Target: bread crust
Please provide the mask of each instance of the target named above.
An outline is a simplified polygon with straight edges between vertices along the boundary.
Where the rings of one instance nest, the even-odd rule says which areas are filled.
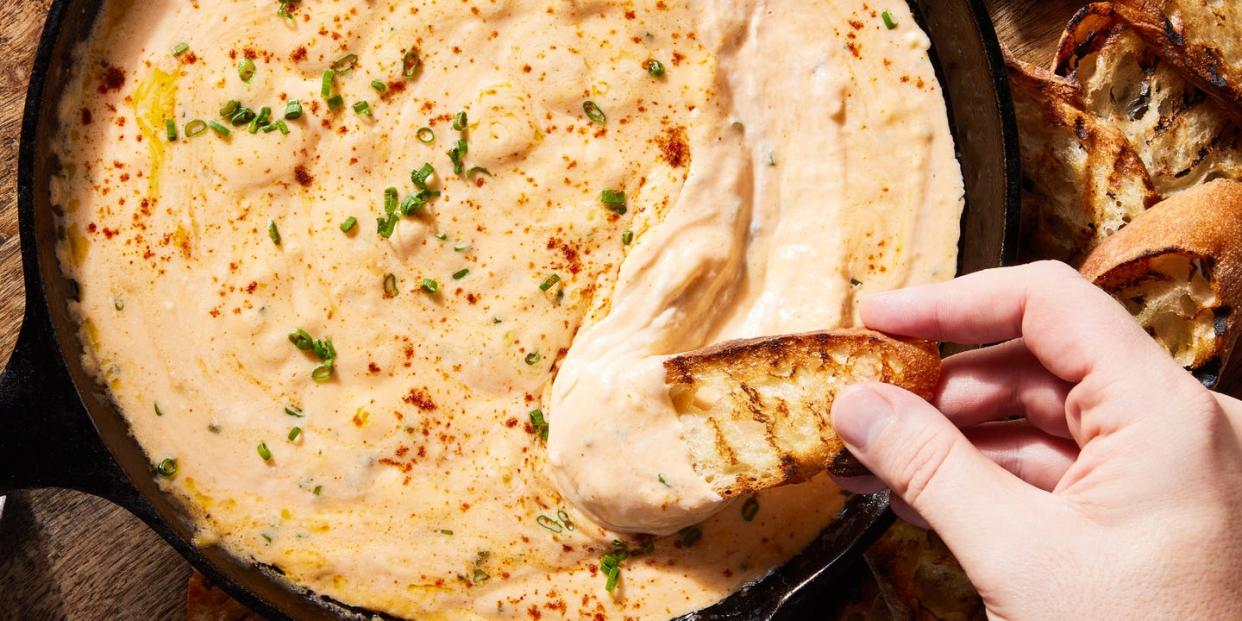
[[[1226,366],[1242,325],[1237,316],[1242,312],[1242,183],[1225,180],[1214,180],[1161,202],[1136,219],[1127,227],[1106,241],[1087,257],[1080,270],[1084,276],[1105,290],[1114,292],[1137,283],[1147,276],[1150,261],[1164,255],[1174,254],[1208,262],[1210,270],[1209,283],[1218,301],[1215,355],[1221,369]]]
[[[846,477],[866,473],[849,455],[832,427],[830,410],[837,391],[847,384],[862,381],[879,381],[898,385],[930,400],[939,380],[940,358],[936,344],[922,340],[900,339],[860,328],[730,341],[665,360],[666,382],[677,405],[679,393],[716,392],[716,398],[707,410],[693,413],[713,437],[709,444],[689,442],[699,471],[709,475],[714,489],[725,498],[805,480],[827,468]],[[757,467],[740,454],[777,456],[770,467]],[[677,406],[685,428],[689,429],[684,406]]]

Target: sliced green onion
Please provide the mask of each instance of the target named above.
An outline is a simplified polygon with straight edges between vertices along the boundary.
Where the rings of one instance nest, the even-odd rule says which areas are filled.
[[[363,116],[372,116],[372,112],[368,101],[363,100],[355,103],[352,107],[356,114]]]
[[[429,163],[424,163],[424,165],[418,169],[414,170],[411,174],[411,180],[419,189],[426,189],[428,180],[434,173],[434,167]]]
[[[243,82],[249,83],[256,73],[256,65],[250,58],[244,58],[239,65],[238,70],[239,76]]]
[[[453,250],[456,252],[467,252],[472,249],[472,244],[465,242],[460,242],[453,245]]]
[[[395,229],[399,216],[395,212],[378,218],[377,219],[377,234],[384,238],[390,238]]]
[[[155,468],[156,473],[161,476],[167,478],[173,477],[178,472],[178,461],[174,458],[164,458]]]
[[[446,233],[440,232],[439,233],[435,233],[434,235],[438,240],[443,241],[447,240],[448,236]]]
[[[281,246],[281,236],[278,229],[277,225],[274,220],[269,221],[268,233],[273,243],[277,246]]]
[[[153,402],[153,407],[154,411],[157,416],[163,416],[163,412],[156,401],[154,404]]]
[[[662,62],[656,59],[651,59],[646,62],[646,69],[650,76],[657,78],[663,77],[666,72],[665,67]]]
[[[272,458],[272,454],[265,442],[260,442],[257,446],[257,451],[262,460],[266,461],[270,461]]]
[[[545,292],[549,290],[562,279],[560,277],[558,274],[551,274],[541,283],[539,287],[541,291]]]
[[[387,85],[383,81],[377,80],[373,80],[371,83],[372,88],[382,95],[386,93],[388,89]]]
[[[327,360],[315,368],[312,372],[311,377],[317,383],[324,383],[330,380],[334,372],[334,362],[331,360]]]
[[[434,142],[435,138],[434,131],[429,127],[421,127],[416,132],[416,137],[421,143],[428,144]]]
[[[326,100],[328,105],[331,110],[336,110],[344,106],[345,102],[343,96],[337,94],[330,97]]]
[[[454,174],[462,175],[464,166],[463,159],[468,151],[468,145],[465,139],[459,139],[456,146],[447,153],[453,165]]]
[[[245,107],[241,107],[231,116],[230,121],[233,126],[239,126],[247,124],[257,116],[253,111]]]
[[[241,103],[237,100],[229,100],[219,110],[221,117],[227,119],[231,119],[234,114],[240,109]]]
[[[466,178],[473,181],[479,174],[484,175],[488,177],[493,177],[492,173],[487,169],[482,167],[477,166],[469,169],[466,173]]]
[[[348,233],[354,229],[357,223],[356,217],[349,216],[341,223],[340,228],[343,233]]]
[[[213,120],[207,123],[210,129],[211,129],[221,137],[227,137],[232,133],[229,129],[223,125]]]
[[[385,275],[383,282],[383,290],[386,298],[391,298],[396,297],[399,293],[395,274],[389,273]]]
[[[412,49],[403,54],[402,69],[402,73],[405,78],[415,78],[422,65],[418,50]]]
[[[207,131],[208,127],[206,122],[198,119],[195,119],[186,124],[185,129],[185,135],[188,137],[195,137]]]
[[[290,131],[284,119],[278,119],[274,125],[283,135],[287,135]]]
[[[290,431],[287,437],[290,442],[296,441],[296,440],[302,433],[302,428],[294,426]]]
[[[454,535],[454,531],[449,529],[440,529],[438,532],[443,535],[449,536],[453,536]]]
[[[601,192],[600,198],[600,202],[606,206],[609,210],[620,215],[624,215],[627,211],[626,202],[626,195],[624,191],[619,191],[610,189],[606,189]]]
[[[892,30],[896,28],[897,24],[889,10],[884,10],[881,15],[883,21],[888,30]]]
[[[398,205],[398,190],[394,187],[389,187],[384,190],[383,207],[385,213],[390,215],[396,212]]]
[[[543,358],[539,352],[529,352],[524,358],[525,363],[532,366],[537,364]]]
[[[452,122],[452,128],[459,132],[464,132],[468,127],[468,119],[467,112],[463,111],[459,111],[455,116]]]
[[[686,547],[691,547],[702,538],[702,532],[700,528],[696,526],[689,526],[679,531],[678,533],[680,537],[681,544]]]
[[[430,294],[436,294],[440,288],[440,283],[434,279],[424,278],[421,285],[422,290]]]
[[[542,411],[538,409],[535,409],[529,412],[530,421],[531,421],[532,432],[546,440],[548,433],[548,425]]]
[[[310,334],[301,328],[298,328],[288,334],[289,339],[299,350],[306,351],[311,350],[314,346],[314,339]]]
[[[186,42],[181,42],[175,46],[172,50],[172,54],[175,58],[180,56],[189,50],[189,46]]]
[[[592,101],[587,100],[583,104],[583,110],[591,121],[597,124],[604,125],[607,121],[606,115],[598,105]]]
[[[460,280],[464,278],[468,275],[470,270],[467,268],[463,268],[452,275],[453,280]]]
[[[175,142],[178,138],[178,132],[176,122],[169,118],[166,122],[166,131],[167,137],[170,142]]]
[[[284,117],[287,120],[295,120],[299,118],[303,115],[303,109],[300,100],[292,100],[287,102]]]
[[[748,522],[752,521],[756,515],[759,509],[759,504],[757,499],[753,496],[746,500],[741,509],[741,514],[744,520]]]
[[[288,415],[293,417],[300,418],[304,417],[304,412],[299,407],[291,405],[286,405],[284,408],[284,412]]]
[[[570,521],[568,513],[563,509],[559,509],[557,513],[558,518],[561,522],[566,528],[566,529],[571,531],[575,530],[574,523]]]
[[[339,74],[345,74],[351,71],[357,66],[358,58],[357,54],[350,53],[339,58],[330,65],[331,69]]]
[[[634,235],[632,230],[627,230],[622,233],[621,238],[623,245],[629,245],[632,243]]]
[[[313,488],[312,493],[317,496],[321,495],[321,494],[323,487],[322,485],[317,485]]]

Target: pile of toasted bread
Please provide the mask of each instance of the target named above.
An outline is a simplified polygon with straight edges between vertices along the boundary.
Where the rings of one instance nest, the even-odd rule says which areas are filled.
[[[1114,295],[1173,356],[1211,387],[1218,384],[1240,327],[1233,311],[1242,300],[1238,280],[1242,226],[1242,71],[1242,2],[1205,0],[1120,0],[1088,4],[1070,21],[1049,70],[1006,57],[1018,120],[1025,185],[1023,193],[1023,236],[1026,259],[1059,259],[1078,266],[1087,277]]]

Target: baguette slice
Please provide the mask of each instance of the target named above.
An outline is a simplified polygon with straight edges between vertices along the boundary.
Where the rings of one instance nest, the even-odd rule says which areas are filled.
[[[1007,65],[1021,137],[1020,145],[1021,163],[1029,186],[1023,202],[1023,225],[1035,233],[1027,238],[1029,258],[1051,258],[1077,264],[1087,252],[1158,200],[1158,196],[1141,158],[1120,130],[1086,112],[1076,85],[1069,80],[1022,62],[1007,55]]]
[[[1082,8],[1071,21],[1062,39],[1056,65],[1057,73],[1076,83],[1086,111],[1121,131],[1142,159],[1157,192],[1165,198],[1213,178],[1242,179],[1242,133],[1239,126],[1220,104],[1182,76],[1172,64],[1166,61],[1126,22],[1117,15],[1109,3],[1095,3]]]
[[[898,385],[929,399],[939,380],[940,358],[935,344],[926,341],[902,340],[870,331],[854,329],[732,341],[665,360],[666,379],[696,470],[708,480],[717,493],[726,498],[805,480],[825,470],[845,450],[831,424],[831,405],[839,391],[850,384],[875,381]],[[858,474],[845,468],[842,474]]]
[[[1242,120],[1242,3],[1235,0],[1116,0],[1113,4],[1117,13],[1136,28],[1139,34],[1165,58],[1206,92],[1220,101],[1237,118]]]
[[[1085,261],[1080,272],[1125,305],[1145,329],[1181,363],[1210,387],[1217,385],[1242,328],[1237,312],[1242,306],[1242,183],[1217,179],[1159,203],[1097,249]]]

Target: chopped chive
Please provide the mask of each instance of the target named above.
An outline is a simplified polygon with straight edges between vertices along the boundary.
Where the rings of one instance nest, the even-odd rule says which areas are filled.
[[[213,423],[209,423],[207,427],[208,431],[212,433],[216,433],[217,434],[221,432],[221,427],[217,424]]]
[[[532,366],[536,365],[540,361],[542,357],[539,352],[529,352],[524,358],[525,364]]]
[[[468,127],[468,119],[467,112],[463,111],[459,111],[455,116],[452,122],[452,128],[459,132],[464,132]]]
[[[459,139],[456,146],[447,153],[453,165],[454,174],[461,175],[464,167],[463,159],[468,150],[467,142],[463,139]]]
[[[302,433],[302,428],[294,426],[290,431],[287,437],[290,442],[296,441],[296,440]]]
[[[269,221],[268,233],[273,243],[277,246],[281,246],[281,236],[278,229],[277,225],[274,220]]]
[[[896,28],[897,24],[889,10],[884,10],[881,15],[883,21],[888,30],[892,30]]]
[[[487,169],[482,167],[477,166],[469,169],[466,173],[466,178],[473,181],[479,174],[484,175],[488,177],[493,177],[492,173]]]
[[[304,417],[304,412],[299,407],[291,405],[285,405],[284,408],[284,412],[288,415],[293,417],[300,418]]]
[[[395,274],[389,273],[384,276],[383,285],[384,296],[387,298],[395,298],[399,293]]]
[[[456,252],[469,252],[472,248],[472,244],[465,242],[460,242],[453,245],[453,250]]]
[[[292,100],[287,102],[284,117],[287,120],[296,120],[303,115],[303,109],[300,100]]]
[[[632,243],[634,235],[632,230],[627,230],[622,233],[621,238],[623,245],[629,245]]]
[[[572,521],[570,521],[568,513],[563,509],[558,509],[557,515],[562,524],[566,527],[566,529],[571,531],[575,530],[575,528]]]
[[[620,215],[624,215],[627,211],[626,202],[626,195],[624,191],[619,191],[610,189],[606,189],[601,192],[600,198],[600,202],[606,206],[609,210]]]
[[[240,109],[241,103],[237,100],[229,100],[219,110],[221,117],[228,119],[231,119],[234,114]]]
[[[651,59],[646,62],[646,69],[650,76],[657,78],[664,77],[666,70],[662,62],[656,59]]]
[[[339,74],[345,74],[351,71],[357,66],[358,58],[357,54],[350,53],[339,58],[331,64],[331,69]]]
[[[532,433],[539,435],[542,439],[546,440],[548,435],[548,424],[541,410],[536,409],[529,411],[529,416],[531,425]]]
[[[287,135],[290,131],[284,119],[278,119],[274,125],[283,135]]]
[[[153,402],[153,407],[154,411],[157,416],[163,416],[163,412],[156,401],[154,404]]]
[[[383,81],[377,80],[373,80],[371,83],[371,87],[375,90],[382,95],[386,93],[388,89],[387,85]]]
[[[454,531],[449,529],[440,529],[438,532],[443,535],[449,536],[453,536],[454,535]]]
[[[260,442],[257,446],[257,451],[260,457],[265,461],[270,461],[272,458],[272,454],[265,442]]]
[[[174,476],[178,470],[178,461],[174,458],[165,458],[156,466],[155,470],[158,475],[167,478]]]
[[[549,290],[562,279],[560,277],[558,274],[551,274],[541,283],[539,287],[541,291],[545,292]]]
[[[537,524],[550,531],[558,534],[564,532],[564,526],[559,522],[541,514],[536,519]]]
[[[403,54],[402,67],[402,73],[405,78],[415,78],[422,65],[418,50],[412,49]]]
[[[434,142],[435,138],[434,131],[429,127],[421,127],[416,132],[416,137],[421,143],[428,144]]]
[[[667,487],[671,487],[665,479],[661,473],[658,473],[658,481],[663,485]]]
[[[278,124],[270,124],[263,126],[261,131],[264,133],[270,133],[279,129],[278,123],[279,125],[284,123],[283,119],[277,121]],[[287,133],[287,125],[285,128],[285,133]]]
[[[167,137],[170,142],[175,142],[178,138],[178,132],[176,122],[169,118],[166,122],[166,131]]]
[[[377,234],[381,237],[386,238],[390,238],[395,229],[399,216],[395,212],[391,214],[387,214],[383,217],[377,218]]]
[[[372,112],[368,101],[362,100],[354,103],[352,107],[356,114],[363,116],[372,116]]]
[[[583,104],[583,110],[591,121],[597,124],[604,125],[607,121],[606,115],[598,105],[592,101],[587,100]]]
[[[748,522],[752,521],[756,515],[759,509],[759,504],[757,499],[752,495],[743,505],[741,509],[741,514],[744,520]]]
[[[229,129],[223,125],[213,120],[207,123],[210,129],[211,129],[217,134],[222,137],[227,137],[232,133]]]
[[[281,17],[287,19],[292,20],[293,18],[291,7],[300,3],[300,0],[280,0],[280,2],[277,14]]]
[[[314,340],[310,334],[301,328],[298,328],[288,334],[289,341],[294,344],[297,349],[305,351],[311,350],[314,346]]]
[[[469,273],[469,268],[463,268],[452,275],[453,280],[460,280],[466,277]]]
[[[172,50],[172,54],[175,58],[180,56],[189,50],[189,46],[186,42],[181,42],[175,46]]]
[[[195,137],[205,132],[208,128],[207,123],[199,119],[195,119],[186,124],[184,132],[187,137]]]
[[[348,233],[354,229],[357,223],[356,217],[349,216],[341,223],[340,228],[343,233]]]
[[[323,487],[322,485],[317,485],[313,488],[312,493],[317,496],[321,495],[321,494]]]
[[[252,59],[244,58],[239,65],[238,70],[239,76],[243,82],[249,83],[256,73],[256,66]]]
[[[680,537],[680,541],[683,546],[688,547],[695,545],[702,537],[702,533],[700,528],[696,526],[690,526],[680,530],[678,533]]]
[[[434,235],[438,240],[443,241],[447,240],[448,236],[447,234],[442,232],[439,232],[434,234]]]
[[[330,97],[326,100],[328,105],[331,110],[336,110],[344,106],[344,99],[341,95],[337,94]]]
[[[421,286],[422,290],[430,294],[436,294],[440,288],[439,282],[433,279],[427,278],[423,278]]]
[[[234,126],[239,126],[247,124],[256,117],[256,114],[251,110],[243,106],[238,108],[236,112],[230,117],[230,123]]]

